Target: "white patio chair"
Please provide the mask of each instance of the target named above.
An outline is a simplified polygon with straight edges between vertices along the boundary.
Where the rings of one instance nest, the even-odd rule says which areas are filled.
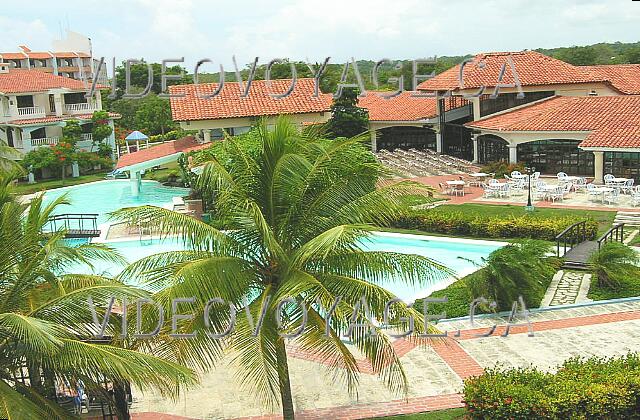
[[[633,207],[640,205],[640,185],[633,187],[631,194],[631,203]]]
[[[615,189],[611,192],[605,192],[603,198],[603,202],[605,202],[609,204],[615,204],[619,201],[619,197],[620,193],[618,189]]]
[[[608,185],[612,184],[614,179],[615,179],[614,175],[610,174],[606,174],[605,173],[604,178],[605,185],[610,186]]]
[[[633,190],[634,186],[634,179],[629,179],[623,183],[620,187],[621,192],[625,194],[631,194]]]
[[[512,176],[510,177],[517,177],[522,175],[521,172],[520,172],[516,170],[517,171],[512,171],[510,175]]]
[[[502,184],[498,184],[498,196],[502,198],[510,196],[511,186],[510,184],[506,183]]]
[[[586,185],[586,192],[590,201],[596,201],[598,197],[599,197],[601,193],[595,189],[598,187],[592,183],[590,183]]]
[[[582,177],[580,177],[573,183],[573,187],[576,192],[586,192],[587,182],[586,178]]]

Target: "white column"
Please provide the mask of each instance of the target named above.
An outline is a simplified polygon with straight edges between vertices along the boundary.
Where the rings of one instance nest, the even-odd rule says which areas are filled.
[[[436,152],[438,153],[442,153],[443,148],[442,141],[442,135],[440,129],[440,127],[438,127],[436,133]]]
[[[517,145],[509,145],[509,163],[517,163]]]
[[[371,150],[373,153],[377,152],[377,132],[375,129],[371,129],[370,131],[371,145]]]
[[[73,162],[72,165],[72,177],[75,178],[79,177],[79,167],[78,162]]]
[[[478,139],[478,135],[477,134],[473,134],[472,136],[473,144],[473,162],[471,163],[478,163],[479,157]]]
[[[604,184],[604,151],[594,151],[594,184]]]
[[[210,129],[207,129],[203,130],[203,139],[205,143],[210,143],[211,141],[211,131]]]
[[[12,119],[17,119],[18,117],[17,101],[17,97],[14,95],[10,96],[9,97],[9,114]]]
[[[471,100],[473,108],[473,120],[476,121],[480,119],[481,118],[480,113],[480,98],[478,97],[473,97],[475,98],[471,98]]]
[[[62,116],[64,112],[63,100],[62,95],[61,93],[54,93],[54,100],[55,112],[56,116]]]
[[[141,176],[140,171],[130,171],[130,178],[131,192],[133,197],[138,197],[139,195],[140,190]]]

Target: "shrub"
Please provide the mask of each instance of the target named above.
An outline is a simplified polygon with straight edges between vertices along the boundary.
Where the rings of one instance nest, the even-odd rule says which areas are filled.
[[[393,225],[398,228],[421,230],[426,232],[495,238],[528,238],[554,241],[556,236],[569,226],[577,221],[571,216],[547,218],[530,215],[504,217],[492,216],[469,215],[462,212],[442,212],[426,210],[411,212],[397,220]],[[587,219],[586,231],[588,239],[593,239],[597,236],[598,224],[594,219]]]
[[[640,273],[640,267],[637,266],[640,264],[640,258],[636,252],[630,247],[618,242],[608,242],[597,252],[591,255],[588,262],[589,266],[596,278],[598,286],[605,288],[614,289],[618,287],[628,279],[637,280]]]
[[[483,375],[465,380],[464,397],[467,412],[470,418],[479,419],[519,419],[538,418],[561,419],[577,418],[600,419],[621,419],[640,418],[640,358],[635,353],[619,359],[606,359],[594,358],[586,360],[570,359],[560,366],[556,374],[542,372],[534,368],[504,370],[499,368],[487,370]]]
[[[515,163],[515,164],[502,161],[497,161],[495,162],[491,162],[482,167],[482,172],[489,173],[495,173],[495,178],[502,178],[505,174],[509,174],[514,171],[519,171],[524,174],[525,168],[525,163]]]

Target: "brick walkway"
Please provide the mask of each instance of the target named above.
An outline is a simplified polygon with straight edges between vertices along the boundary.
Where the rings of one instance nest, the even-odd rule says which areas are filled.
[[[343,384],[335,379],[323,378],[324,364],[292,348],[289,352],[293,395],[299,419],[356,419],[422,412],[462,406],[461,398],[462,382],[465,378],[481,374],[484,369],[498,363],[510,367],[521,367],[533,364],[544,369],[550,369],[567,358],[577,356],[617,356],[632,351],[640,351],[640,300],[617,303],[534,311],[529,316],[534,332],[534,337],[527,336],[527,326],[513,326],[505,338],[505,316],[477,317],[473,325],[467,319],[445,320],[437,326],[449,336],[428,341],[398,339],[394,343],[394,348],[402,358],[410,386],[407,400],[398,399],[381,384],[370,366],[362,361],[358,364],[362,369],[358,398],[348,397]],[[201,388],[190,391],[177,403],[146,395],[134,404],[134,410],[146,412],[133,415],[135,420],[156,419],[174,420],[227,418],[262,419],[279,419],[278,410],[265,413],[261,405],[233,382],[233,368],[221,367],[214,373],[205,374]],[[494,325],[498,325],[490,337],[481,337]]]

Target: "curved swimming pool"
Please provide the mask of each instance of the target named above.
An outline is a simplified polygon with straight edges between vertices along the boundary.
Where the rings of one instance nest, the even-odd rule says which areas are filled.
[[[189,194],[189,188],[166,187],[156,181],[142,181],[139,195],[134,197],[131,192],[130,180],[107,180],[67,187],[48,191],[44,194],[45,205],[66,193],[70,205],[60,205],[56,210],[55,214],[76,213],[89,213],[98,214],[98,224],[108,222],[108,213],[126,207],[138,206],[146,204],[150,205],[161,206],[172,202],[172,198],[176,196],[183,196]]]

